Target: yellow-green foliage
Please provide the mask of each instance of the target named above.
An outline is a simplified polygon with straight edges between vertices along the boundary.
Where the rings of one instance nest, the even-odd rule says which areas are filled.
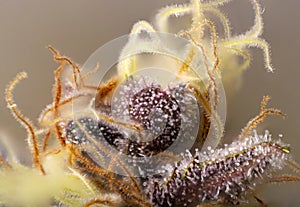
[[[43,158],[43,165],[47,174],[43,175],[38,169],[25,166],[17,162],[8,163],[10,164],[8,169],[4,168],[1,170],[0,177],[0,201],[3,203],[8,203],[12,206],[49,206],[50,203],[53,202],[53,198],[70,206],[83,206],[90,198],[96,198],[99,193],[91,183],[77,172],[69,167],[68,166],[66,158],[68,157],[66,152],[61,151],[47,156],[48,157]]]

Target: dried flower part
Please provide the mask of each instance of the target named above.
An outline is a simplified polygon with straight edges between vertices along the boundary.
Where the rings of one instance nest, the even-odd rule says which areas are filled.
[[[146,138],[152,141],[141,140],[144,138],[139,135],[139,133],[133,133],[128,136],[118,127],[101,120],[94,120],[91,118],[81,118],[78,122],[83,126],[83,130],[73,121],[71,121],[67,124],[66,129],[67,140],[71,143],[76,144],[86,144],[87,139],[83,131],[87,131],[90,135],[100,142],[105,141],[116,148],[123,153],[133,156],[150,156],[164,151],[171,145],[179,134],[181,122],[180,113],[180,108],[176,100],[171,94],[168,94],[160,88],[152,86],[141,90],[140,92],[133,95],[132,100],[129,100],[129,109],[128,109],[131,120],[136,122],[141,125],[143,129],[149,130],[150,128],[155,129],[151,131],[156,133],[149,134],[152,136]],[[156,118],[150,117],[152,111],[152,116],[156,116]],[[133,136],[137,136],[134,140]],[[161,117],[165,119],[164,121]]]
[[[66,137],[66,142],[82,147],[82,152],[88,155],[96,163],[103,168],[108,168],[111,161],[117,157],[127,163],[128,161],[137,165],[139,172],[135,176],[146,176],[147,172],[153,174],[159,166],[168,162],[164,157],[167,152],[176,155],[188,148],[192,147],[198,134],[204,134],[205,132],[199,131],[199,110],[203,111],[197,100],[194,96],[194,91],[181,82],[173,83],[168,86],[164,89],[149,77],[145,76],[138,76],[136,77],[131,77],[126,81],[118,86],[109,105],[99,107],[95,112],[97,116],[81,116],[72,120],[61,123],[61,127]],[[115,173],[124,174],[116,170]],[[106,155],[110,151],[112,155]],[[135,168],[131,166],[128,168]]]
[[[159,85],[152,83],[144,83],[146,78],[151,79],[148,77],[141,77],[135,78],[131,77],[130,80],[120,86],[111,100],[111,105],[106,105],[104,110],[100,106],[95,113],[102,114],[107,117],[111,116],[115,120],[110,122],[101,119],[101,115],[99,115],[98,122],[98,127],[89,120],[91,125],[85,123],[83,128],[87,128],[86,132],[91,132],[94,138],[100,140],[102,136],[109,144],[121,149],[125,142],[142,147],[150,147],[149,152],[145,153],[136,154],[132,152],[133,154],[126,150],[130,154],[134,156],[144,156],[150,153],[154,155],[156,150],[160,152],[168,148],[178,136],[181,130],[185,130],[185,135],[193,136],[191,129],[198,128],[197,123],[198,118],[197,113],[199,106],[194,95],[193,91],[184,84],[180,83],[173,84],[164,89]],[[84,144],[87,139],[78,137],[76,133],[72,133],[73,129],[74,121],[65,127],[68,141],[75,144]],[[118,123],[124,123],[133,127],[126,131],[129,131],[125,136],[126,127],[122,130],[117,128],[122,128]],[[101,131],[98,132],[92,132],[93,129]],[[114,131],[119,131],[119,134],[114,133]],[[160,142],[161,146],[157,146]],[[84,122],[84,120],[79,122]]]
[[[211,149],[207,152],[198,152],[193,156],[190,154],[185,155],[183,159],[173,167],[168,167],[166,174],[169,174],[165,179],[151,181],[147,189],[150,200],[157,206],[195,206],[200,203],[224,200],[226,203],[237,204],[244,199],[247,194],[259,184],[263,182],[266,176],[273,176],[269,173],[277,169],[281,169],[284,165],[289,156],[289,148],[279,142],[272,141],[268,133],[259,136],[255,132],[254,136],[248,137],[243,141],[237,141],[220,149],[215,150]]]

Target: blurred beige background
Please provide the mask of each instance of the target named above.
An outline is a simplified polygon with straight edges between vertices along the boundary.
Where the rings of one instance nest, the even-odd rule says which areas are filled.
[[[129,32],[134,22],[144,19],[151,20],[158,9],[165,5],[182,1],[160,0],[92,0],[88,1],[70,0],[59,1],[55,0],[48,1],[30,0],[0,0],[0,92],[2,98],[5,87],[19,71],[27,71],[29,78],[21,82],[16,89],[14,95],[19,107],[37,125],[37,118],[42,109],[51,101],[51,87],[53,83],[53,72],[58,65],[52,61],[52,54],[45,48],[49,43],[78,63],[82,65],[92,52],[108,41]],[[261,50],[253,48],[252,53],[254,60],[249,68],[243,75],[242,88],[228,101],[228,115],[226,125],[227,137],[236,136],[249,120],[259,112],[259,105],[263,95],[270,95],[272,99],[270,105],[280,109],[289,115],[285,120],[276,117],[268,118],[264,125],[273,133],[276,139],[281,132],[284,136],[284,142],[290,143],[296,160],[300,161],[300,144],[299,129],[300,105],[299,82],[300,72],[299,67],[300,29],[299,25],[300,15],[299,11],[300,1],[294,0],[261,0],[262,5],[265,10],[263,15],[265,26],[263,37],[267,39],[271,46],[273,64],[276,69],[274,75],[265,71]],[[300,206],[300,199],[299,194],[300,184],[293,184],[289,183],[266,187],[261,193],[270,206],[288,206],[293,207]],[[235,0],[223,7],[230,19],[234,34],[245,32],[253,23],[254,15],[251,4],[246,0]],[[0,98],[0,129],[6,135],[18,141],[19,150],[18,154],[23,157],[29,151],[24,148],[26,133],[13,118],[6,107],[5,100]]]

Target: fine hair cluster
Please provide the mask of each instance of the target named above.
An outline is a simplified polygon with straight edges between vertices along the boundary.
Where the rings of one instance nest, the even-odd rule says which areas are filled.
[[[249,47],[257,47],[263,50],[266,70],[273,71],[268,43],[261,37],[263,28],[261,5],[255,0],[251,0],[255,14],[254,25],[244,34],[236,35],[232,34],[229,20],[219,7],[231,0],[191,0],[190,3],[167,6],[158,11],[153,24],[146,21],[140,21],[134,24],[124,47],[120,50],[117,64],[99,84],[91,80],[103,73],[100,61],[89,72],[52,47],[48,47],[59,67],[54,72],[53,101],[41,113],[37,127],[21,112],[13,98],[13,92],[17,85],[28,75],[21,71],[6,88],[5,97],[8,108],[16,119],[27,131],[27,143],[32,155],[32,166],[23,164],[15,157],[14,150],[7,144],[5,153],[0,158],[0,206],[11,207],[17,206],[46,207],[90,207],[94,206],[137,207],[171,207],[175,206],[202,207],[238,205],[246,203],[264,206],[268,205],[256,193],[257,187],[265,184],[291,181],[300,182],[300,176],[286,174],[278,175],[281,169],[288,167],[298,173],[300,167],[292,158],[290,146],[282,141],[273,139],[267,129],[264,134],[259,134],[254,130],[269,115],[287,116],[277,109],[267,107],[270,96],[263,97],[258,115],[251,119],[230,144],[223,144],[225,117],[222,109],[225,97],[223,86],[238,79],[244,70],[249,66],[251,58]],[[191,17],[188,25],[177,25],[180,30],[174,31],[169,18],[180,18],[184,16]],[[222,31],[217,31],[216,21],[222,22]]]

